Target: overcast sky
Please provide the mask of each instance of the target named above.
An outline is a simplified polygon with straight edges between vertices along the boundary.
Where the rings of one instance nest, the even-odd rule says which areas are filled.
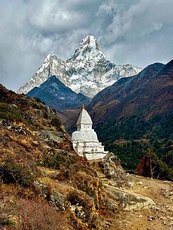
[[[98,42],[102,51],[110,61],[116,64],[132,64],[140,67],[144,67],[155,62],[168,63],[173,57],[173,0],[62,0],[0,0],[0,83],[10,89],[15,91],[27,81],[31,78],[48,54],[55,54],[60,59],[65,60],[70,57],[75,50],[82,39],[88,35],[94,35]]]

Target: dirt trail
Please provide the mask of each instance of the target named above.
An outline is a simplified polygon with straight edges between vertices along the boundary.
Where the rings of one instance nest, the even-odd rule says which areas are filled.
[[[124,190],[129,192],[134,193],[140,194],[148,197],[152,199],[156,204],[154,208],[148,209],[128,211],[122,211],[115,215],[115,219],[113,221],[113,226],[109,229],[134,230],[173,230],[173,182],[164,181],[153,179],[141,177],[133,175],[128,175],[128,178],[131,183],[131,188],[124,188]],[[101,180],[104,185],[108,184],[114,186],[115,182],[111,180],[107,180],[103,177]]]

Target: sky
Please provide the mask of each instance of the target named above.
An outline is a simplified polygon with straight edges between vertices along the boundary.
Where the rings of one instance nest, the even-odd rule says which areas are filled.
[[[87,35],[93,35],[99,44],[101,50],[105,55],[108,60],[116,64],[131,64],[143,68],[152,63],[159,62],[166,64],[173,58],[173,0],[74,0],[0,0],[0,83],[11,90],[16,91],[28,81],[40,66],[48,54],[54,54],[59,58],[65,61],[72,55],[79,44]]]

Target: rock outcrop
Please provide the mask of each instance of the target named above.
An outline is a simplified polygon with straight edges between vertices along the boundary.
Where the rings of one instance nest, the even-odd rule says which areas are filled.
[[[111,197],[117,201],[122,209],[130,211],[131,210],[139,210],[147,208],[153,208],[155,205],[154,201],[151,199],[149,197],[138,194],[137,194],[123,190],[115,188],[115,187],[108,185],[105,186],[105,191],[107,191]]]

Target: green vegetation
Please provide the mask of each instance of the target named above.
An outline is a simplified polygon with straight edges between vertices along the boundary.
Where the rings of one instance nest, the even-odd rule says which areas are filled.
[[[78,188],[83,191],[87,193],[90,197],[95,198],[96,196],[94,189],[93,191],[92,188],[88,187],[88,185],[84,183],[83,183],[79,185]]]
[[[37,104],[35,103],[31,106],[36,109],[40,109],[40,106]]]
[[[150,121],[150,126],[150,130],[152,130],[151,128],[153,128],[153,136],[154,135],[156,139],[162,139],[164,138],[169,139],[173,139],[173,114],[169,114],[169,115],[163,117],[161,116],[157,116]]]
[[[56,169],[60,169],[60,165],[62,165],[68,168],[69,168],[70,165],[75,163],[75,160],[71,157],[68,156],[61,153],[57,153],[57,154],[49,156],[46,157],[44,161],[44,165],[48,167],[50,167]]]
[[[148,147],[146,143],[138,142],[134,141],[130,141],[122,145],[112,144],[114,143],[106,143],[105,148],[106,146],[106,149],[114,153],[120,158],[122,167],[127,170],[134,172],[137,165],[139,161],[145,153],[146,152]]]
[[[34,97],[35,101],[41,103],[43,103],[46,104],[39,99],[41,98]]]
[[[15,161],[11,159],[7,159],[3,162],[0,162],[0,178],[4,183],[9,184],[9,183],[18,184],[22,186],[27,187],[33,183],[34,179],[33,175],[31,175],[31,174],[27,168],[18,164],[14,162]]]
[[[162,179],[173,180],[173,169],[169,168],[167,164],[158,157],[154,152],[150,150],[150,151],[145,154],[140,161],[136,169],[136,172],[140,175],[149,177],[154,178]]]
[[[96,133],[97,131],[100,140],[102,141],[106,141],[107,139],[111,140],[120,139],[133,140],[142,138],[146,133],[149,127],[149,123],[145,121],[144,117],[140,114],[141,115],[134,115],[120,119],[117,123],[113,118],[111,121],[109,119],[107,122],[98,124],[96,128]]]
[[[135,172],[137,166],[141,160],[145,158],[145,163],[148,164],[149,159],[152,159],[153,164],[155,168],[155,173],[153,173],[153,177],[162,178],[173,179],[172,175],[173,169],[173,144],[172,142],[165,139],[159,141],[157,140],[151,141],[148,143],[143,142],[142,140],[140,141],[132,141],[124,142],[126,143],[120,145],[110,142],[106,143],[106,149],[107,149],[115,154],[120,158],[121,162],[121,164],[125,170],[132,172]],[[149,172],[148,166],[146,170],[148,172],[146,173],[144,168],[143,174],[148,176],[152,173]],[[136,171],[139,173],[140,169]],[[146,159],[145,157],[147,157],[147,161]]]
[[[2,102],[0,102],[0,117],[1,119],[5,119],[11,121],[23,121],[23,118],[20,110],[14,105],[10,105],[6,103]]]
[[[118,121],[112,119],[112,121],[108,120],[107,122],[98,124],[95,129],[98,134],[100,140],[103,141],[111,140],[113,141],[119,139],[134,140],[143,138],[154,139],[152,138],[158,139],[162,139],[164,138],[169,139],[173,139],[173,114],[168,114],[170,115],[164,116],[158,115],[151,119],[146,121],[143,115],[141,114],[136,114],[128,117],[124,117]]]
[[[157,164],[159,164],[158,168],[162,169],[164,164],[169,168],[164,170],[165,174],[170,174],[170,170],[173,170],[173,136],[173,114],[165,115],[158,115],[147,121],[142,114],[134,114],[134,115],[120,119],[119,121],[111,120],[113,121],[108,120],[104,123],[98,124],[95,130],[98,134],[99,140],[103,142],[106,149],[115,154],[120,158],[123,168],[129,171],[134,172],[141,158],[149,152],[153,151],[158,158]],[[120,140],[124,140],[124,144],[116,144],[119,142],[117,141],[115,145],[115,140]],[[156,176],[156,174],[153,175]]]

